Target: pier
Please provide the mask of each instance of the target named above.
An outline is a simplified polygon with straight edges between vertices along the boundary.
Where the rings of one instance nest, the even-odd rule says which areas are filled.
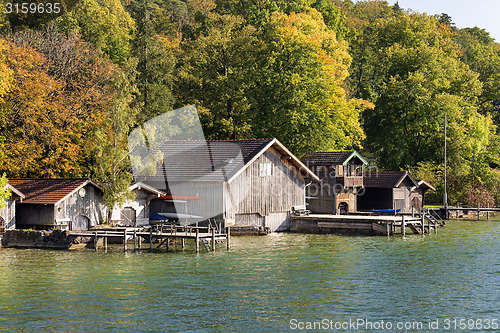
[[[405,215],[393,216],[381,215],[383,216],[363,215],[341,215],[313,214],[302,216],[292,216],[290,219],[290,232],[305,233],[344,233],[392,236],[399,231],[404,237],[408,228],[413,234],[422,234],[429,233],[433,230],[437,234],[437,228],[445,224],[437,217],[429,213],[423,213],[419,216],[409,216]]]
[[[171,245],[177,246],[179,240],[183,251],[186,245],[187,240],[194,241],[196,253],[200,253],[200,242],[207,252],[215,252],[217,243],[225,241],[227,250],[230,250],[230,227],[226,227],[224,230],[219,226],[218,228],[209,226],[207,227],[189,226],[169,225],[160,225],[162,226],[149,227],[148,229],[136,228],[111,228],[99,230],[81,231],[70,231],[69,235],[73,237],[82,237],[91,239],[94,248],[97,252],[99,241],[101,239],[104,251],[107,251],[109,239],[117,240],[121,240],[124,252],[129,250],[129,243],[133,243],[133,250],[145,249],[149,248],[150,251],[163,247],[169,252]],[[143,247],[146,242],[148,247]]]

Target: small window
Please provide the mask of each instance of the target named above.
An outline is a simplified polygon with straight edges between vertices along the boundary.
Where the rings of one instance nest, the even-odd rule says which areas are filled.
[[[273,171],[273,164],[268,162],[262,162],[260,163],[259,164],[259,176],[262,177],[267,176],[271,176]]]

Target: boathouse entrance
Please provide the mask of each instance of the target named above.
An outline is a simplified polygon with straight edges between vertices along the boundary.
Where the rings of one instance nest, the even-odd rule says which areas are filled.
[[[349,206],[348,203],[344,202],[340,202],[338,206],[338,211],[339,215],[347,215],[349,210]]]

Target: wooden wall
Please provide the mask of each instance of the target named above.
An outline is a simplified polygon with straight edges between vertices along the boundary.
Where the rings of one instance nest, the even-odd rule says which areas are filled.
[[[91,184],[87,184],[85,187],[86,192],[83,198],[76,192],[59,204],[53,206],[54,218],[53,223],[60,226],[64,229],[66,224],[71,230],[85,230],[104,221],[106,216],[106,208],[102,198],[102,192]]]
[[[136,195],[134,201],[128,200],[120,207],[117,205],[114,206],[111,216],[111,223],[115,224],[126,225],[123,222],[121,213],[123,209],[128,208],[134,209],[136,218],[136,226],[142,226],[149,225],[149,214],[150,206],[149,204],[152,199],[157,197],[156,194],[152,194],[146,191],[135,189],[132,192]]]
[[[3,218],[4,222],[5,222],[4,229],[10,229],[15,228],[16,206],[16,202],[14,199],[10,198],[5,200],[6,205],[4,208],[0,209],[0,217]]]
[[[235,225],[248,225],[263,226],[267,220],[272,231],[280,230],[286,226],[288,213],[294,205],[305,205],[305,182],[299,176],[296,170],[288,160],[282,160],[280,153],[272,147],[256,160],[235,179],[231,183],[224,186],[224,196],[225,218],[234,221]],[[272,163],[273,167],[272,176],[259,176],[259,163]]]

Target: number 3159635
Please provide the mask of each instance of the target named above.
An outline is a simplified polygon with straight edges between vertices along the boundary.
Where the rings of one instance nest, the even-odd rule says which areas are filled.
[[[60,13],[61,9],[61,4],[56,2],[57,3],[38,3],[40,4],[34,3],[13,3],[7,2],[5,5],[5,13],[9,14],[13,13],[36,14],[34,13],[40,14],[44,13],[51,14],[53,13],[56,14]]]

